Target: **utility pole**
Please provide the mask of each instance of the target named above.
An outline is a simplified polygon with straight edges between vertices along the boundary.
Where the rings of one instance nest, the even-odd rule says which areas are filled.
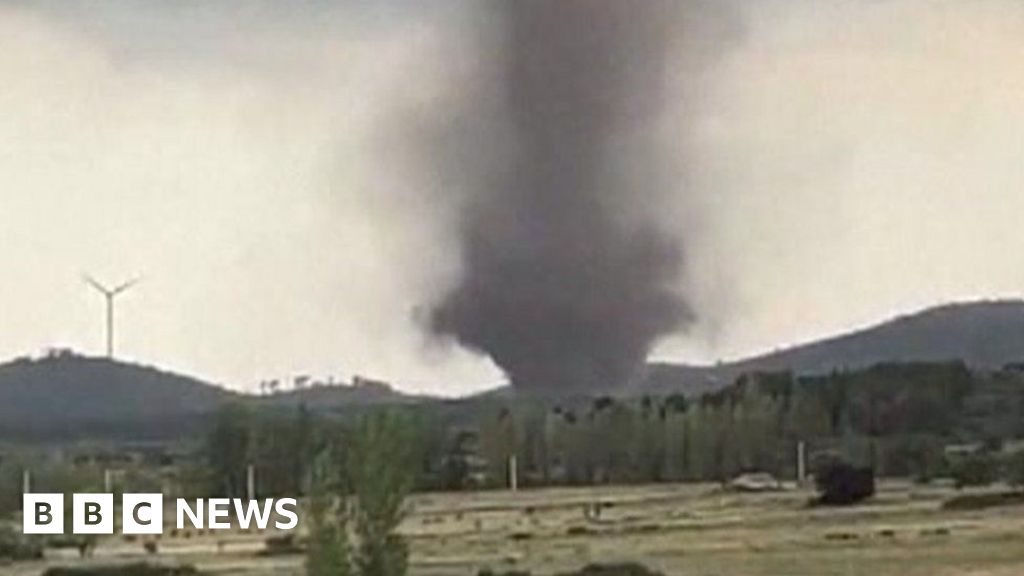
[[[21,510],[23,515],[29,514],[28,510],[24,508],[24,495],[30,494],[32,489],[32,479],[31,472],[27,467],[22,472],[22,503]]]
[[[797,448],[797,482],[799,486],[803,486],[806,481],[806,443],[803,441],[798,441]]]
[[[255,500],[256,485],[255,474],[255,466],[248,463],[246,471],[246,489],[248,500]]]
[[[116,297],[120,295],[138,283],[139,279],[134,279],[119,285],[113,288],[109,288],[87,275],[83,279],[89,285],[101,293],[105,299],[106,307],[106,355],[108,359],[112,359],[114,354],[114,306]]]
[[[515,454],[509,456],[508,464],[509,476],[509,487],[512,492],[516,492],[518,489],[518,467],[517,458]]]

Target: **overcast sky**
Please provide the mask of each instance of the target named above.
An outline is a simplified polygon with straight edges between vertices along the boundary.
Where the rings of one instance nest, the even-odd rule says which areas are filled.
[[[421,190],[436,181],[429,166],[409,161],[401,139],[421,127],[459,117],[460,90],[482,73],[478,47],[489,31],[467,6],[454,2],[378,2],[372,10],[343,2],[0,2],[0,357],[7,358],[59,346],[99,355],[103,349],[103,301],[80,281],[84,272],[111,283],[141,275],[143,281],[118,302],[118,356],[252,390],[261,379],[299,374],[379,377],[410,390],[456,394],[500,383],[503,377],[488,361],[423,335],[414,311],[438,298],[459,273],[449,208]],[[734,4],[715,22],[699,22],[703,67],[683,66],[690,54],[679,54],[678,113],[666,116],[664,140],[681,167],[670,215],[686,241],[687,277],[679,282],[695,306],[697,324],[658,346],[657,358],[691,362],[714,361],[804,341],[951,300],[1020,296],[1024,288],[1024,4],[1013,0],[762,0]]]

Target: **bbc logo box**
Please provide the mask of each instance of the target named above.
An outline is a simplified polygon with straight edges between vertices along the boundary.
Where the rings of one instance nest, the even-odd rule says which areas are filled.
[[[73,494],[72,499],[71,516],[71,526],[73,534],[108,535],[113,534],[115,529],[115,507],[113,494]],[[65,529],[64,494],[23,494],[23,533],[47,535],[63,534]],[[124,494],[122,501],[121,531],[125,534],[160,534],[163,530],[163,496],[159,494]]]
[[[249,500],[221,498],[197,499],[192,503],[178,497],[176,507],[177,529],[185,529],[187,522],[197,529],[228,530],[234,525],[246,531],[252,526],[260,530],[266,530],[272,525],[278,530],[294,530],[298,525],[298,503],[296,498]],[[91,494],[72,494],[70,526],[73,534],[112,535],[118,527],[123,534],[138,535],[160,535],[164,529],[164,497],[160,494],[122,494],[119,526],[115,522],[117,511],[113,494]],[[66,526],[64,515],[65,498],[63,494],[23,494],[23,533],[28,534],[63,534]]]

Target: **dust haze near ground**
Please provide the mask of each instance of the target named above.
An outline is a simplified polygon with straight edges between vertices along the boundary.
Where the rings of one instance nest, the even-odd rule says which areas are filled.
[[[296,374],[361,373],[394,380],[406,389],[456,394],[501,382],[499,370],[478,355],[428,341],[410,311],[443,298],[460,277],[455,209],[442,200],[448,180],[427,165],[412,161],[393,127],[404,118],[410,130],[447,126],[468,99],[463,90],[487,73],[477,46],[493,41],[487,18],[471,3],[304,3],[165,4],[129,1],[94,4],[0,2],[0,176],[0,324],[0,356],[8,357],[55,345],[102,351],[102,303],[78,279],[84,270],[112,282],[141,273],[145,281],[120,304],[118,348],[122,357],[156,363],[250,390],[260,379]],[[770,0],[726,3],[729,26],[698,25],[709,66],[692,66],[690,47],[667,56],[669,102],[656,134],[678,188],[667,190],[658,220],[685,245],[685,270],[677,287],[697,313],[693,327],[657,346],[656,358],[709,362],[849,329],[906,311],[953,299],[1019,295],[1024,285],[1018,215],[1024,211],[1024,68],[1024,7],[1010,0],[865,2]]]

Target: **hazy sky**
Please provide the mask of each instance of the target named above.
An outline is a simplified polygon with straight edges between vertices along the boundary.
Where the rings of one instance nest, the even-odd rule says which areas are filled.
[[[425,190],[440,184],[430,165],[409,161],[406,138],[459,118],[462,93],[482,71],[487,29],[471,10],[455,2],[382,2],[368,10],[353,2],[99,2],[78,4],[0,1],[0,358],[61,346],[101,354],[103,302],[80,281],[84,271],[111,283],[139,275],[144,281],[119,302],[118,355],[250,390],[263,378],[362,374],[392,380],[404,389],[454,394],[499,383],[503,378],[487,361],[424,336],[414,311],[437,298],[459,273],[449,207]],[[695,306],[697,325],[660,345],[657,357],[682,361],[713,361],[815,338],[936,303],[959,299],[1017,296],[1024,292],[1024,5],[1014,0],[761,0],[735,3],[709,21],[690,22],[701,42],[680,44],[677,107],[663,120],[665,146],[679,161],[678,189],[668,216],[686,240],[687,272],[681,284]],[[697,49],[703,66],[685,65]]]

